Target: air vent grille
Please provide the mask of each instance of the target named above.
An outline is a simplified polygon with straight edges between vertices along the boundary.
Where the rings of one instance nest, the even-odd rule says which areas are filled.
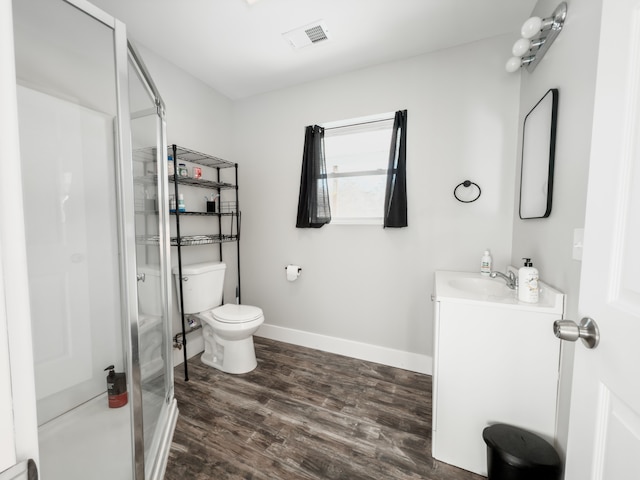
[[[305,32],[312,43],[315,43],[323,40],[327,40],[328,38],[321,25],[317,25],[313,27],[305,30]]]
[[[310,24],[303,26],[282,34],[294,48],[300,48],[324,41],[329,39],[329,32],[323,20],[319,20]]]

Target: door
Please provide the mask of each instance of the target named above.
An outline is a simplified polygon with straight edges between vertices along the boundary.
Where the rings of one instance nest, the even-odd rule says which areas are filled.
[[[20,164],[17,118],[18,120],[13,34],[13,18],[11,1],[1,0],[0,5],[0,31],[4,33],[0,43],[0,130],[3,152],[0,164],[0,472],[10,468],[18,461],[34,458],[38,462],[38,452],[35,391],[33,376],[33,358],[29,310],[28,284],[21,196],[22,191],[20,182],[15,182],[15,167]]]
[[[640,337],[640,180],[640,27],[640,0],[603,0],[603,9],[586,216],[584,249],[579,309],[582,315],[594,318],[599,325],[601,338],[598,346],[591,351],[578,344],[576,351],[565,480],[611,480],[640,478],[640,464],[636,458],[640,448],[640,349],[637,342]]]
[[[163,476],[177,415],[176,401],[173,396],[173,372],[170,311],[170,296],[168,208],[167,199],[168,183],[164,112],[164,105],[140,57],[133,48],[129,45],[128,70],[128,80],[135,216],[134,221],[136,241],[137,301],[137,317],[138,359],[133,360],[139,367],[141,400],[142,417],[136,407],[136,427],[142,428],[143,436],[145,479],[159,479]]]
[[[20,175],[15,178],[22,183],[32,329],[39,426],[105,392],[105,367],[113,363],[119,371],[123,369],[122,334],[120,303],[118,224],[116,208],[116,169],[114,123],[117,113],[114,29],[66,2],[14,1],[13,9],[20,144]]]

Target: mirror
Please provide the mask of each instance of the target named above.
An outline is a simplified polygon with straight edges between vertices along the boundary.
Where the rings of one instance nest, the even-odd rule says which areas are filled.
[[[553,177],[556,137],[556,132],[558,97],[558,89],[550,89],[525,117],[523,128],[522,160],[521,171],[519,217],[523,219],[545,218],[550,215],[552,206]]]

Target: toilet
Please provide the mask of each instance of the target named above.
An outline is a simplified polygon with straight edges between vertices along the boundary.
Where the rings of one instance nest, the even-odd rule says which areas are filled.
[[[257,367],[257,363],[252,336],[264,321],[263,310],[254,306],[234,304],[222,304],[222,298],[226,265],[222,262],[204,262],[182,266],[182,280],[184,313],[197,316],[203,326],[204,352],[200,358],[203,363],[227,373],[236,374],[248,373]],[[176,289],[179,296],[180,288],[178,266],[173,268]]]

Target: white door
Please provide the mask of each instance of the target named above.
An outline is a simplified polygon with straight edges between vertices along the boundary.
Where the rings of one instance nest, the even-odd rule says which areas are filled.
[[[604,0],[596,89],[594,120],[585,230],[585,238],[579,307],[581,315],[594,318],[600,327],[600,344],[592,351],[577,344],[576,351],[565,480],[624,480],[640,478],[640,377],[640,67],[640,0]]]

